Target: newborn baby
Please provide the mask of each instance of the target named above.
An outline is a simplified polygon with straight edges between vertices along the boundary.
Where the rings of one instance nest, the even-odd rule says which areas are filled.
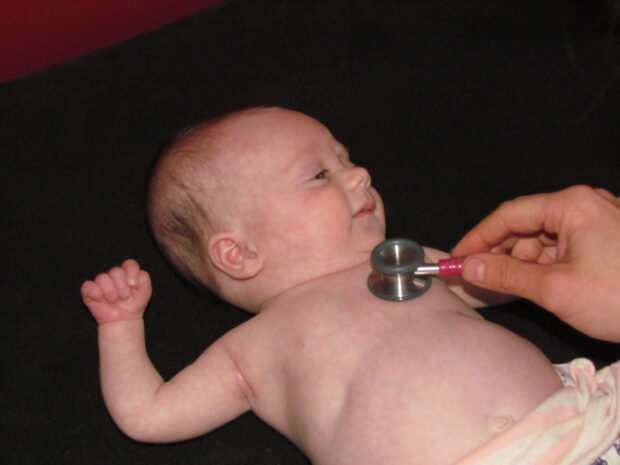
[[[192,364],[165,383],[147,357],[142,316],[151,295],[150,277],[132,259],[82,285],[83,300],[98,322],[102,388],[107,407],[118,426],[135,440],[154,442],[178,441],[204,434],[250,410],[299,446],[315,465],[405,464],[444,465],[452,463],[502,432],[563,386],[555,369],[538,349],[518,336],[483,319],[472,307],[484,303],[455,281],[451,287],[435,278],[430,290],[418,299],[397,303],[380,300],[367,290],[371,250],[385,238],[384,206],[365,169],[351,163],[347,151],[323,125],[308,116],[280,108],[254,108],[200,124],[180,137],[158,162],[151,185],[149,212],[155,237],[172,264],[189,279],[256,315],[215,342]],[[448,255],[427,249],[427,257],[433,261]]]

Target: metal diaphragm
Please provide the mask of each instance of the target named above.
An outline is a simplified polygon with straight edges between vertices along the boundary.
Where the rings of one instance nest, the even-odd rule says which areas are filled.
[[[420,296],[428,290],[432,282],[430,276],[416,276],[415,272],[419,266],[424,265],[424,249],[417,243],[407,239],[389,239],[376,246],[371,253],[371,263],[373,271],[368,278],[368,288],[376,296],[385,300],[398,302],[412,299]]]

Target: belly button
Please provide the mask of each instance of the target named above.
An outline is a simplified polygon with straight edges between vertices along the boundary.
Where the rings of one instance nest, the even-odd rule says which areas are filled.
[[[514,424],[514,418],[510,415],[500,415],[492,418],[490,425],[492,430],[498,433],[504,431]]]

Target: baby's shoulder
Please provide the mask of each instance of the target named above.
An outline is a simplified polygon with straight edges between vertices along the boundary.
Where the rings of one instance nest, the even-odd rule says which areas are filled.
[[[286,335],[295,331],[295,323],[284,309],[279,306],[272,308],[268,308],[261,312],[253,316],[243,323],[232,329],[221,338],[223,344],[230,348],[231,352],[239,356],[247,357],[252,354],[256,354],[263,353],[274,345],[274,341],[278,340],[283,341]]]

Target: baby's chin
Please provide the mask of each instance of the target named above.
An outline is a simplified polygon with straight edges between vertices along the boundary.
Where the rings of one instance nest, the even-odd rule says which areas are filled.
[[[369,262],[372,250],[379,244],[385,240],[385,235],[378,235],[374,237],[370,237],[359,243],[355,246],[351,255],[352,262],[354,265]]]
[[[374,248],[376,246],[380,243],[386,240],[385,231],[384,229],[379,230],[372,234],[369,234],[360,241],[360,252],[366,252],[369,254]]]

